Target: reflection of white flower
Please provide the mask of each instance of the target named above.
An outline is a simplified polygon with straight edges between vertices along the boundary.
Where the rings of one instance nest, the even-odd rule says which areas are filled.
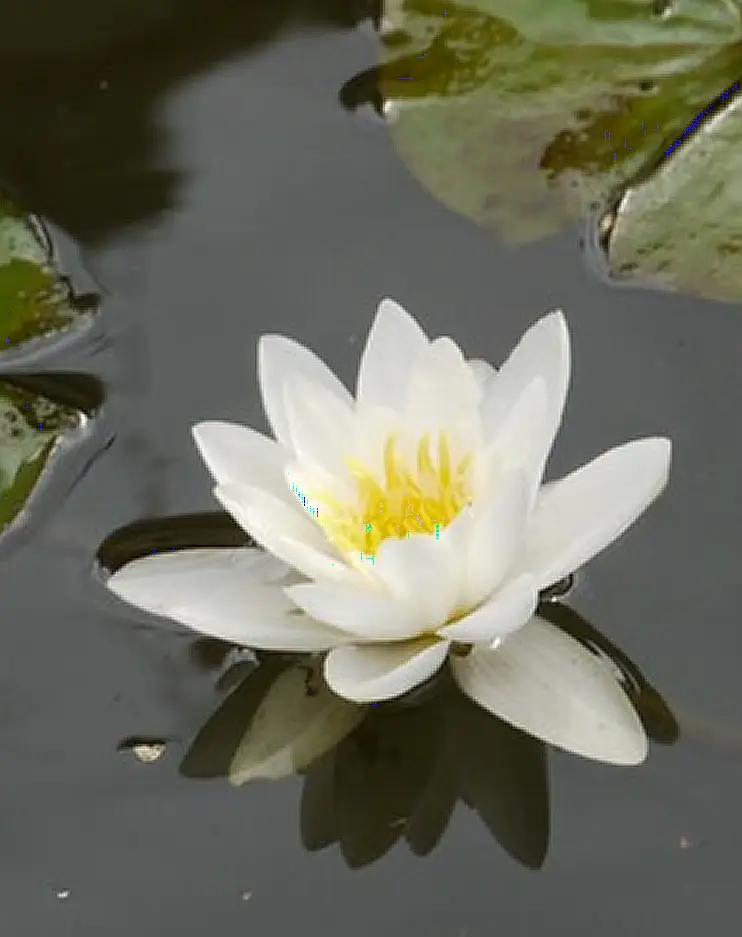
[[[670,442],[661,438],[642,439],[615,448],[558,482],[541,485],[544,466],[561,419],[570,371],[569,334],[562,313],[551,313],[533,325],[499,371],[480,361],[467,361],[450,337],[429,341],[413,318],[389,299],[380,305],[362,356],[355,399],[314,353],[284,336],[264,335],[259,344],[259,374],[263,403],[276,440],[241,426],[210,421],[194,427],[195,440],[217,483],[216,498],[266,551],[205,549],[146,557],[132,562],[112,576],[108,586],[127,601],[216,637],[263,649],[327,651],[326,681],[338,695],[360,703],[399,696],[436,673],[449,654],[454,674],[465,693],[506,720],[550,742],[591,757],[620,762],[639,762],[647,751],[644,734],[623,693],[594,655],[578,653],[576,642],[534,617],[539,590],[566,576],[618,537],[663,489],[669,472]]]

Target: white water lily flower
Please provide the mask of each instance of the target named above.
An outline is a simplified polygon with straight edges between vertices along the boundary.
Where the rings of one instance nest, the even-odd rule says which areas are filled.
[[[314,353],[285,336],[267,335],[260,339],[258,357],[261,397],[275,440],[240,425],[208,421],[193,428],[196,444],[216,481],[215,496],[267,553],[252,548],[191,550],[134,560],[109,578],[109,588],[127,601],[213,636],[266,650],[327,651],[324,675],[334,693],[358,703],[396,698],[431,677],[449,656],[456,681],[475,701],[513,724],[570,751],[621,764],[643,760],[647,741],[623,691],[608,692],[596,657],[534,616],[539,592],[569,574],[621,535],[663,489],[668,478],[671,445],[666,438],[644,438],[613,449],[559,481],[541,485],[544,467],[561,419],[570,372],[569,336],[563,314],[553,311],[530,328],[499,371],[480,361],[467,361],[451,337],[429,340],[415,320],[394,301],[382,301],[362,355],[355,398]]]

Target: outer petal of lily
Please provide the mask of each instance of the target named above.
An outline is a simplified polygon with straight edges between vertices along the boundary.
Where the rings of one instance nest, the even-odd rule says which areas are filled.
[[[299,461],[318,466],[330,473],[344,475],[346,471],[344,459],[353,438],[356,419],[353,405],[322,385],[310,381],[301,375],[289,375],[284,382],[284,414],[287,420],[293,448]]]
[[[554,311],[541,319],[526,332],[512,353],[488,385],[482,405],[482,415],[483,423],[493,435],[498,425],[534,378],[541,377],[546,382],[547,413],[534,448],[534,459],[543,469],[561,420],[570,376],[570,350],[569,335],[565,319],[561,311]]]
[[[558,581],[582,565],[620,536],[661,492],[667,483],[671,457],[671,442],[663,438],[647,438],[634,441],[610,450],[565,478],[543,488],[530,522],[523,555],[517,567],[534,575],[540,589]]]
[[[498,474],[503,471],[521,469],[526,475],[529,508],[533,503],[543,472],[543,464],[541,456],[541,442],[549,408],[545,379],[537,376],[526,386],[510,408],[502,417],[496,427],[484,427],[484,435],[490,439],[476,466],[473,479],[475,501],[479,500],[498,483]]]
[[[536,618],[511,635],[495,650],[476,648],[466,657],[451,657],[451,664],[455,678],[464,692],[485,709],[534,736],[570,752],[608,763],[631,765],[642,763],[647,753],[647,740],[639,717],[610,669],[579,642],[540,618]]]
[[[353,570],[339,557],[333,554],[321,530],[301,508],[288,505],[265,491],[247,486],[217,486],[213,492],[223,506],[248,533],[268,551],[295,568],[309,579],[324,579],[356,583],[361,575]]]
[[[461,591],[459,597],[459,603],[467,608],[476,605],[499,586],[507,572],[520,555],[525,534],[528,515],[528,485],[525,473],[519,470],[506,473],[491,492],[488,501],[484,503],[471,523],[463,559]]]
[[[261,649],[293,651],[316,651],[328,649],[349,640],[346,636],[300,614],[286,596],[277,581],[289,572],[289,568],[275,558],[249,548],[235,549],[197,549],[158,554],[136,560],[124,566],[107,580],[107,587],[117,596],[151,613],[173,619],[201,633],[223,640]]]
[[[400,305],[390,299],[383,299],[379,306],[362,355],[358,374],[356,394],[358,408],[381,407],[401,412],[405,402],[410,371],[410,365],[428,343],[427,337],[414,318],[407,313]]]
[[[340,696],[355,702],[369,702],[386,700],[400,696],[427,680],[442,666],[448,652],[449,642],[428,638],[416,641],[388,644],[338,647],[328,654],[325,664],[325,679],[332,690]]]
[[[489,644],[509,634],[525,625],[533,615],[538,602],[538,593],[533,578],[527,575],[522,575],[510,581],[487,602],[459,621],[439,629],[438,635],[449,640],[462,643]]]
[[[406,640],[417,636],[420,631],[414,609],[382,591],[372,591],[367,588],[354,588],[333,583],[303,583],[285,588],[286,592],[292,601],[313,618],[348,633],[354,641],[380,642]]]
[[[191,430],[199,452],[216,482],[221,485],[238,484],[249,484],[269,492],[287,503],[291,503],[295,497],[288,488],[285,478],[285,469],[291,453],[276,441],[246,426],[220,421],[206,421],[195,425]]]
[[[425,534],[413,534],[408,538],[388,538],[380,544],[373,567],[374,576],[386,585],[393,597],[408,607],[414,616],[418,632],[428,629],[436,628],[449,617],[457,602],[459,588],[457,564],[452,554],[450,541],[444,537],[438,538]]]
[[[283,386],[288,374],[300,374],[310,381],[321,385],[352,407],[353,399],[349,392],[331,370],[311,351],[299,343],[280,335],[269,334],[261,336],[258,346],[258,372],[261,394],[266,415],[278,441],[290,449],[291,443],[290,427],[285,412]]]

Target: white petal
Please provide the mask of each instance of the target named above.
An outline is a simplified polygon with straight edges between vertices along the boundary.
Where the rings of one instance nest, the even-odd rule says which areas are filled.
[[[558,581],[582,565],[620,536],[662,491],[668,479],[671,455],[671,441],[661,438],[647,438],[628,443],[607,452],[561,480],[543,488],[530,521],[524,552],[517,568],[532,573],[541,589]]]
[[[486,432],[494,433],[509,410],[521,396],[526,387],[537,377],[544,379],[548,406],[546,416],[534,441],[533,458],[543,468],[560,424],[570,377],[570,347],[568,330],[563,314],[558,310],[542,318],[529,329],[493,379],[488,383],[482,406],[482,419]]]
[[[404,439],[406,428],[403,423],[401,414],[388,408],[367,405],[358,415],[359,422],[354,435],[352,456],[365,467],[368,472],[383,486],[385,482],[385,444],[392,434],[398,439]],[[353,487],[351,498],[355,498],[357,488]]]
[[[495,368],[489,363],[482,359],[469,359],[468,364],[483,395],[490,382],[497,373]]]
[[[216,482],[221,485],[236,484],[248,484],[265,490],[289,503],[292,496],[285,479],[285,469],[290,453],[276,441],[246,426],[220,421],[206,421],[193,426],[192,432],[197,448]]]
[[[475,648],[467,657],[451,657],[454,675],[462,690],[481,706],[513,725],[543,740],[573,753],[604,762],[629,765],[641,763],[647,755],[647,739],[637,714],[609,668],[576,640],[542,619],[535,619],[505,639],[496,650]]]
[[[465,607],[476,605],[499,586],[507,572],[520,555],[525,536],[529,502],[527,477],[522,470],[505,473],[496,485],[489,498],[481,507],[477,504],[477,510],[469,529],[465,552],[463,556],[462,583],[458,602]]]
[[[448,641],[436,641],[431,644],[431,638],[414,642],[402,642],[393,644],[338,647],[328,654],[325,665],[325,679],[332,690],[340,696],[356,702],[372,702],[398,697],[424,682],[440,668],[446,657],[449,645]]]
[[[356,582],[360,574],[348,567],[342,559],[333,552],[322,531],[298,504],[296,508],[286,504],[269,493],[256,488],[232,485],[215,487],[214,494],[223,506],[248,533],[264,548],[309,578],[329,579],[335,581]]]
[[[386,586],[394,598],[411,609],[418,631],[434,628],[445,622],[454,609],[459,591],[458,568],[447,538],[424,534],[412,534],[407,538],[388,538],[379,545],[373,566],[374,576]]]
[[[272,650],[305,651],[323,650],[348,641],[347,637],[305,617],[284,594],[280,580],[289,572],[288,567],[275,558],[250,548],[234,549],[197,549],[158,554],[136,560],[124,566],[107,580],[108,589],[124,600],[151,613],[173,619],[201,633],[246,646]]]
[[[379,305],[374,322],[370,330],[360,362],[357,384],[356,398],[358,407],[383,407],[400,412],[404,405],[411,366],[411,362],[415,361],[420,351],[428,345],[428,339],[418,323],[401,306],[390,299],[384,299]]]
[[[531,576],[522,575],[508,582],[493,595],[491,599],[464,618],[437,631],[438,635],[452,641],[477,644],[484,643],[490,644],[497,639],[509,634],[526,624],[534,613],[538,602],[538,591]]]
[[[265,412],[277,440],[287,447],[291,447],[291,438],[288,420],[285,411],[283,385],[289,374],[301,375],[310,381],[319,384],[348,404],[352,405],[352,398],[349,392],[330,369],[311,351],[299,343],[282,335],[269,334],[261,336],[258,346],[258,377]]]
[[[441,337],[430,343],[411,364],[404,422],[411,435],[416,438],[440,428],[454,434],[464,450],[480,445],[481,424],[479,415],[480,389],[472,372],[455,342],[447,337]]]
[[[307,680],[313,676],[305,666],[291,668],[278,676],[255,713],[229,765],[229,779],[232,784],[238,785],[257,778],[276,779],[301,771],[331,749],[355,727],[364,716],[365,709],[333,695],[319,678],[314,693],[307,693]]]
[[[357,641],[383,642],[403,640],[415,637],[421,632],[413,608],[385,593],[367,588],[354,588],[333,583],[302,583],[285,589],[291,600],[313,618],[345,631]]]
[[[288,377],[284,383],[284,413],[288,422],[293,449],[300,462],[306,462],[319,467],[330,473],[346,474],[345,459],[352,447],[356,423],[354,407],[321,385],[314,383],[299,375]]]
[[[485,433],[489,432],[488,451],[495,457],[496,463],[502,468],[521,468],[527,471],[532,484],[538,484],[541,476],[541,465],[539,444],[549,407],[546,384],[542,377],[535,377],[525,388],[502,418],[496,429],[485,427]]]

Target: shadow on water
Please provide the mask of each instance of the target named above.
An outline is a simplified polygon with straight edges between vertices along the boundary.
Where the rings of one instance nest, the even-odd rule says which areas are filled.
[[[458,802],[475,811],[492,835],[515,860],[532,869],[540,869],[548,852],[550,821],[547,746],[486,712],[463,695],[446,670],[403,698],[363,708],[334,697],[322,680],[320,660],[306,656],[243,650],[232,644],[200,637],[191,643],[191,663],[210,674],[226,698],[197,733],[180,765],[182,776],[195,779],[229,778],[234,785],[255,779],[276,779],[296,773],[304,777],[299,820],[303,847],[312,852],[337,843],[347,864],[354,869],[372,864],[403,839],[415,855],[426,856],[440,843]],[[187,548],[247,545],[249,539],[226,514],[206,513],[137,521],[111,534],[98,549],[98,560],[105,570],[114,571],[133,559],[155,552]],[[576,612],[560,602],[545,599],[538,613],[590,649],[611,668],[636,708],[650,740],[672,745],[679,737],[679,726],[666,702],[629,657]],[[122,740],[120,748],[149,747],[146,734]]]
[[[0,3],[2,72],[0,76],[0,124],[4,129],[0,158],[0,181],[14,194],[86,245],[101,242],[126,226],[147,221],[176,203],[178,176],[163,158],[163,137],[156,113],[163,97],[175,84],[224,60],[257,49],[295,23],[345,29],[379,15],[379,0],[285,0],[234,4],[223,0],[140,0],[126,6],[82,0],[63,5],[52,0],[4,0]]]
[[[547,856],[550,822],[547,746],[501,721],[465,698],[445,670],[420,690],[403,699],[366,708],[342,722],[337,743],[323,751],[324,733],[332,736],[348,704],[342,701],[311,702],[322,690],[319,662],[260,652],[260,663],[241,661],[233,666],[240,682],[196,735],[182,762],[181,774],[194,779],[229,777],[234,785],[258,778],[276,779],[295,772],[304,776],[300,813],[301,842],[311,852],[337,843],[349,867],[363,867],[377,860],[403,839],[415,855],[427,855],[440,843],[458,801],[475,811],[495,839],[517,862],[538,870]],[[652,740],[669,745],[677,738],[677,727],[666,703],[622,652],[612,658]],[[557,615],[566,631],[589,631],[591,645],[614,646],[566,606],[559,606]],[[286,688],[294,673],[303,684],[308,700],[303,724]],[[232,682],[228,667],[219,682],[225,690]],[[215,667],[214,648],[209,645],[208,670]]]

